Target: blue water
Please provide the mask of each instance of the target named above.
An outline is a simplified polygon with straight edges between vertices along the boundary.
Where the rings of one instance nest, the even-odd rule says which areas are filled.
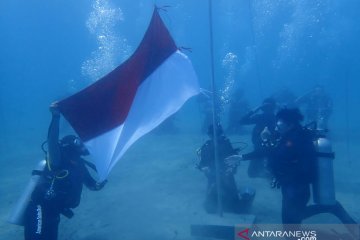
[[[360,57],[360,0],[221,0],[213,1],[213,27],[209,25],[208,1],[182,0],[175,1],[119,0],[36,1],[2,0],[0,4],[0,110],[0,160],[7,168],[0,171],[1,175],[7,175],[15,161],[26,162],[25,155],[34,156],[40,144],[45,139],[50,116],[47,108],[51,102],[64,98],[92,83],[128,58],[138,46],[150,20],[154,4],[161,6],[170,5],[165,11],[160,11],[162,18],[179,46],[191,48],[191,52],[184,52],[191,58],[202,88],[210,90],[210,27],[213,31],[215,74],[216,89],[225,110],[220,116],[226,122],[229,101],[234,90],[241,87],[251,106],[255,107],[266,97],[283,88],[288,88],[299,97],[317,84],[322,84],[333,99],[334,109],[330,122],[332,136],[337,138],[343,148],[343,155],[349,162],[358,161],[360,153],[357,149],[360,137],[360,96]],[[197,102],[194,97],[180,113],[179,127],[186,133],[199,134],[203,116],[198,111]],[[358,190],[352,190],[358,196]],[[34,164],[26,163],[28,167]]]
[[[163,18],[179,46],[190,47],[193,51],[188,54],[192,60],[203,88],[210,88],[209,29],[208,8],[207,1],[178,1],[174,3],[170,1],[61,1],[41,3],[34,1],[1,1],[1,90],[2,128],[13,129],[13,124],[18,115],[26,116],[26,123],[22,122],[17,128],[27,125],[38,126],[38,121],[46,116],[46,107],[53,100],[60,99],[89,84],[119,64],[135,50],[148,24],[154,2],[159,6],[170,5],[168,12],[162,12]],[[356,95],[358,73],[359,33],[359,2],[355,0],[337,1],[324,0],[308,1],[232,1],[226,0],[213,2],[213,19],[215,66],[217,86],[220,92],[231,85],[226,94],[230,95],[231,91],[240,86],[245,89],[247,97],[256,104],[262,99],[282,87],[288,87],[299,95],[309,90],[317,83],[324,84],[329,92],[336,97],[336,109],[345,109],[352,119],[360,120],[356,107],[359,101]],[[337,123],[342,125],[341,116],[335,115],[333,120],[338,119]],[[19,129],[21,133],[27,129]]]

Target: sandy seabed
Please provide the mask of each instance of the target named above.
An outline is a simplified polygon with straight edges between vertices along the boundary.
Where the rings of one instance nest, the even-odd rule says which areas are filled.
[[[135,143],[113,170],[108,179],[108,183],[101,192],[92,192],[84,188],[81,205],[74,210],[75,216],[70,220],[62,216],[59,231],[59,240],[140,240],[144,239],[157,240],[173,240],[198,239],[190,237],[190,224],[205,224],[217,217],[206,214],[202,206],[205,195],[206,183],[206,177],[194,166],[197,162],[196,150],[206,140],[205,136],[197,134],[151,134],[147,135]],[[7,216],[29,179],[32,168],[42,157],[41,151],[25,146],[2,156],[4,164],[0,172],[2,179],[2,185],[0,191],[1,200],[0,217],[0,239],[7,239],[12,240],[23,239],[23,228],[6,222]],[[360,211],[360,178],[358,172],[360,162],[346,159],[349,150],[345,142],[333,142],[337,157],[334,163],[337,198],[355,219],[359,221]],[[239,188],[243,186],[250,186],[256,189],[256,195],[251,212],[256,218],[256,223],[280,223],[281,194],[279,190],[271,189],[269,181],[264,179],[249,179],[246,172],[248,163],[245,162],[240,166],[236,175],[236,180]],[[321,214],[305,221],[305,223],[339,223],[335,217],[327,214]],[[353,144],[351,150],[351,157],[355,160],[360,157],[360,148]],[[34,159],[21,165],[14,164],[18,158]],[[250,141],[236,135],[228,137],[234,142],[241,141]],[[248,221],[243,216],[239,216],[238,224]],[[248,147],[244,152],[250,151],[252,147]],[[220,223],[226,220],[216,219]]]

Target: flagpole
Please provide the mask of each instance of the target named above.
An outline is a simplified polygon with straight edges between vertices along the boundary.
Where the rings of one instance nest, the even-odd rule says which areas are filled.
[[[257,79],[260,96],[262,98],[264,97],[264,93],[262,81],[260,74],[259,65],[258,52],[254,27],[255,29],[253,18],[254,17],[252,4],[251,1],[253,0],[248,0],[248,9],[250,17],[251,29],[251,35],[252,41],[255,57],[255,76]]]
[[[214,52],[213,33],[213,29],[212,4],[212,0],[208,0],[209,4],[208,3],[209,9],[209,24],[210,44],[210,48],[211,70],[211,86],[213,94],[212,95],[212,111],[213,133],[214,154],[215,164],[216,179],[217,201],[217,211],[220,217],[222,217],[223,213],[222,198],[222,192],[220,176],[218,148],[217,124],[216,117],[217,116],[216,109],[216,93],[214,67]]]

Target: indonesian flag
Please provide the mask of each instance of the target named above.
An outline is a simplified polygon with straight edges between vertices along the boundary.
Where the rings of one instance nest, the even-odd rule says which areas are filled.
[[[106,179],[110,171],[133,143],[141,137],[152,130],[171,115],[178,111],[189,98],[199,93],[200,90],[195,72],[189,59],[179,50],[155,8],[150,25],[140,45],[131,57],[104,77],[83,90],[63,100],[58,103],[60,111],[71,125],[87,147],[97,168],[100,180]]]

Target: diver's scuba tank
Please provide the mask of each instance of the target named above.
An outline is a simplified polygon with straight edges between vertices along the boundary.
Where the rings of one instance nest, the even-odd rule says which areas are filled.
[[[8,222],[14,224],[23,226],[24,224],[24,217],[25,211],[31,198],[32,193],[35,188],[39,182],[42,175],[36,174],[36,172],[43,171],[46,165],[46,160],[41,160],[38,164],[35,169],[27,186],[23,192],[9,216],[8,218]]]
[[[332,150],[332,145],[329,139],[328,139],[322,134],[317,136],[314,142],[318,155],[316,165],[316,179],[312,185],[313,195],[313,199],[314,203],[324,205],[332,205],[336,204],[335,192],[334,177],[333,162],[334,158],[334,154]]]

